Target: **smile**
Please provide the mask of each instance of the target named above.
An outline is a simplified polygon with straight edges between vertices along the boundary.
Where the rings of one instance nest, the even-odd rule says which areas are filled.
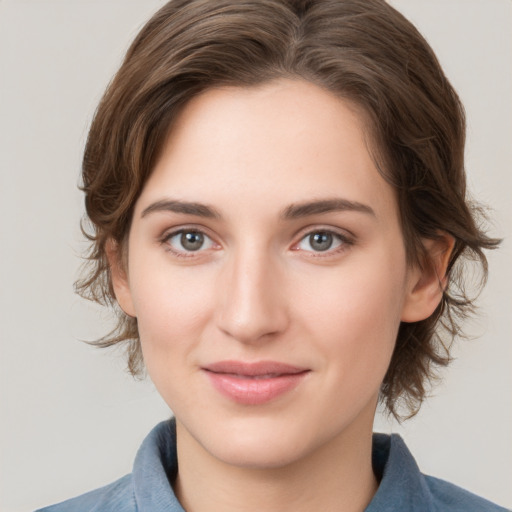
[[[247,405],[260,405],[275,399],[297,387],[310,371],[310,370],[289,365],[283,363],[268,361],[253,363],[247,363],[235,361],[222,361],[202,368],[215,389],[223,395],[236,403]]]

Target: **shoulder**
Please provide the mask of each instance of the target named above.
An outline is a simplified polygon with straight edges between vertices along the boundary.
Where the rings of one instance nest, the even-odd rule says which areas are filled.
[[[86,493],[80,496],[64,501],[64,502],[41,509],[35,512],[136,512],[137,508],[134,493],[131,473],[118,480],[106,486]]]
[[[137,453],[133,466],[132,473],[106,486],[52,506],[41,509],[35,512],[136,512],[140,510],[156,511],[165,509],[171,511],[184,512],[174,494],[171,483],[175,479],[177,472],[177,457],[175,423],[172,419],[160,423],[152,430],[144,440]]]
[[[507,512],[505,508],[496,505],[457,486],[437,478],[424,475],[420,470],[415,460],[402,439],[397,435],[374,434],[372,460],[374,471],[380,482],[378,490],[365,512],[393,512],[397,510],[406,510],[410,512]]]
[[[440,511],[459,512],[465,512],[469,511],[476,512],[507,512],[507,509],[493,503],[468,491],[446,481],[430,476],[424,476],[425,482],[429,489],[435,504]]]

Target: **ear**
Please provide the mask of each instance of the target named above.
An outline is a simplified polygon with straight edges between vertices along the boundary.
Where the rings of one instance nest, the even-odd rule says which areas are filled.
[[[135,310],[132,299],[132,296],[127,274],[127,264],[126,259],[122,253],[122,249],[118,243],[112,239],[109,239],[106,244],[106,252],[109,265],[113,289],[118,303],[125,314],[132,317],[136,317]]]
[[[415,322],[424,320],[434,313],[441,300],[448,281],[447,269],[455,242],[454,238],[446,233],[441,233],[437,239],[428,239],[422,240],[426,255],[424,263],[421,268],[417,265],[410,269],[407,285],[407,292],[402,311],[401,321],[406,322]]]

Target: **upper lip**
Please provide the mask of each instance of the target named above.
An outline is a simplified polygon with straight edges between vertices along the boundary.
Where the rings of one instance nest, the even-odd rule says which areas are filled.
[[[272,376],[296,374],[308,371],[307,368],[295,366],[285,363],[273,361],[268,361],[248,362],[227,360],[213,363],[202,367],[203,370],[209,371],[214,373],[238,375],[251,377],[256,376]]]

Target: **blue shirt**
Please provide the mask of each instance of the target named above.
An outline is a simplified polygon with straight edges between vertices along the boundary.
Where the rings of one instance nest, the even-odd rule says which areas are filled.
[[[174,481],[177,473],[176,432],[174,419],[158,424],[144,440],[135,458],[132,473],[109,485],[53,506],[38,510],[39,512],[184,512],[174,493],[170,482]],[[505,512],[507,510],[445,481],[422,474],[402,439],[397,435],[374,434],[373,443],[373,469],[380,483],[377,492],[364,512]]]

